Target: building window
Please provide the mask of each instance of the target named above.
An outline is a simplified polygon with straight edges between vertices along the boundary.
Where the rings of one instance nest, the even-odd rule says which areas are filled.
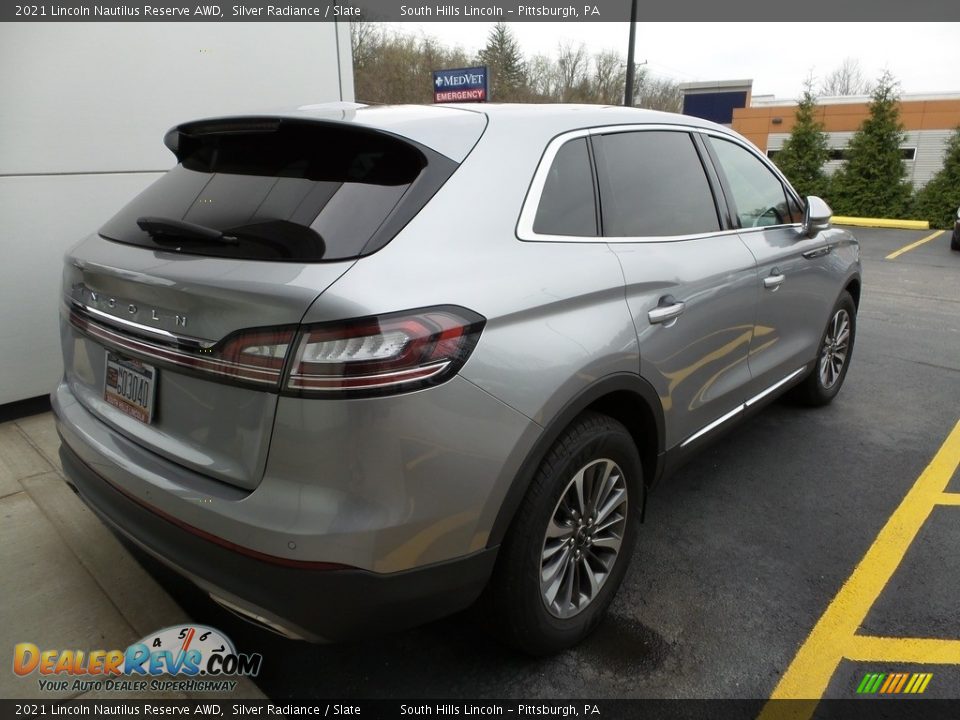
[[[848,159],[846,148],[831,148],[829,150],[828,161],[844,161]],[[908,161],[912,161],[916,160],[916,147],[900,147],[901,160]],[[781,151],[781,149],[769,149],[766,154],[769,159],[774,160]]]

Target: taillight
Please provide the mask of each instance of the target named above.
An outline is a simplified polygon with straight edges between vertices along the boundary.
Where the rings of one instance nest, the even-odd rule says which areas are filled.
[[[285,390],[301,395],[334,397],[365,396],[408,391],[444,382],[460,369],[475,346],[485,321],[481,316],[463,308],[447,306],[348,321],[306,326],[300,330]]]
[[[445,382],[462,367],[475,346],[485,322],[484,318],[464,308],[446,306],[360,319],[296,327],[257,328],[238,331],[220,341],[211,343],[129,323],[76,303],[68,309],[70,324],[105,345],[161,366],[173,367],[223,382],[248,384],[275,391],[281,388],[288,394],[319,397],[367,396],[408,391]],[[290,368],[285,382],[281,383],[288,362]]]
[[[105,345],[162,366],[180,368],[190,372],[213,377],[225,382],[239,382],[274,389],[279,387],[287,352],[294,339],[296,331],[295,327],[241,330],[214,344],[164,333],[168,337],[146,337],[150,329],[132,329],[132,322],[122,326],[112,326],[120,320],[87,308],[75,306],[69,309],[69,321],[75,327]]]

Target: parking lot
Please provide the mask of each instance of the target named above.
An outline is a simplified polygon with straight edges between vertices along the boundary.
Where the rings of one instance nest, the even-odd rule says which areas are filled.
[[[582,647],[542,661],[519,656],[495,642],[474,610],[413,631],[348,645],[317,646],[287,641],[239,621],[158,564],[138,554],[150,572],[194,620],[223,629],[241,649],[263,653],[265,661],[257,683],[270,698],[344,697],[705,698],[765,698],[774,694],[852,698],[866,673],[932,673],[924,696],[960,698],[960,615],[956,607],[960,582],[960,427],[960,279],[960,253],[951,253],[947,232],[887,260],[895,252],[934,233],[856,228],[864,258],[864,283],[853,363],[840,397],[828,408],[810,410],[779,402],[730,432],[652,493],[634,562],[603,626]]]

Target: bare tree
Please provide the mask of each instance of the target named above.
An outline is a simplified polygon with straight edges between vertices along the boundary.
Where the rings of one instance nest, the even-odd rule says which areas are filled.
[[[870,94],[872,88],[870,83],[865,78],[859,63],[856,59],[847,57],[840,66],[827,75],[821,83],[820,96],[836,96],[865,95]]]
[[[678,84],[670,79],[651,77],[648,73],[644,72],[639,75],[641,81],[635,95],[635,102],[637,106],[649,109],[678,113],[682,111],[683,101],[683,93]]]
[[[536,55],[526,60],[504,26],[492,33],[487,46],[479,58],[471,58],[459,47],[449,47],[427,34],[411,35],[385,29],[382,24],[361,20],[351,24],[351,41],[353,50],[355,93],[358,100],[377,103],[432,102],[433,94],[431,70],[463,66],[479,60],[486,62],[494,73],[494,81],[500,80],[496,100],[523,102],[573,102],[615,104],[622,102],[625,78],[625,62],[621,55],[611,50],[590,55],[583,44],[561,43],[555,56]],[[634,97],[638,106],[678,112],[682,105],[682,94],[674,81],[651,77],[644,67],[636,76]]]
[[[551,102],[559,94],[558,85],[558,79],[555,64],[551,58],[541,54],[532,57],[527,64],[527,85],[530,96],[528,100],[536,102]]]
[[[387,31],[379,24],[360,21],[351,24],[351,39],[354,56],[354,73],[355,95],[360,102],[387,103],[431,103],[433,98],[432,71],[440,68],[459,67],[469,64],[470,60],[462,48],[445,46],[435,38],[424,34],[417,36]]]
[[[608,50],[595,55],[593,60],[594,68],[591,101],[604,104],[620,104],[623,99],[626,67],[622,57],[616,52]]]
[[[356,68],[361,68],[368,64],[375,49],[381,42],[384,34],[382,27],[375,23],[361,19],[350,22],[351,45],[353,61]]]
[[[575,47],[569,43],[564,43],[558,46],[558,55],[556,63],[559,95],[558,102],[571,102],[586,101],[585,95],[589,94],[588,56],[585,47],[582,43]]]

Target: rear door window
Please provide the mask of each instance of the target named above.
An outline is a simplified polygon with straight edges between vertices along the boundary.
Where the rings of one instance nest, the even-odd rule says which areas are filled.
[[[565,236],[595,237],[598,233],[594,183],[586,137],[567,141],[556,153],[545,182],[533,226],[534,232],[539,234]]]
[[[338,125],[290,121],[247,123],[238,122],[206,127],[186,126],[172,141],[180,162],[104,225],[99,234],[110,240],[191,254],[247,259],[301,261],[333,261],[359,257],[382,247],[414,216],[457,166],[453,161],[430,150],[384,133]]]
[[[687,132],[651,130],[605,134],[597,141],[603,227],[604,235],[611,237],[656,237],[698,234],[719,231],[720,223],[716,206],[701,159],[691,136]]]

